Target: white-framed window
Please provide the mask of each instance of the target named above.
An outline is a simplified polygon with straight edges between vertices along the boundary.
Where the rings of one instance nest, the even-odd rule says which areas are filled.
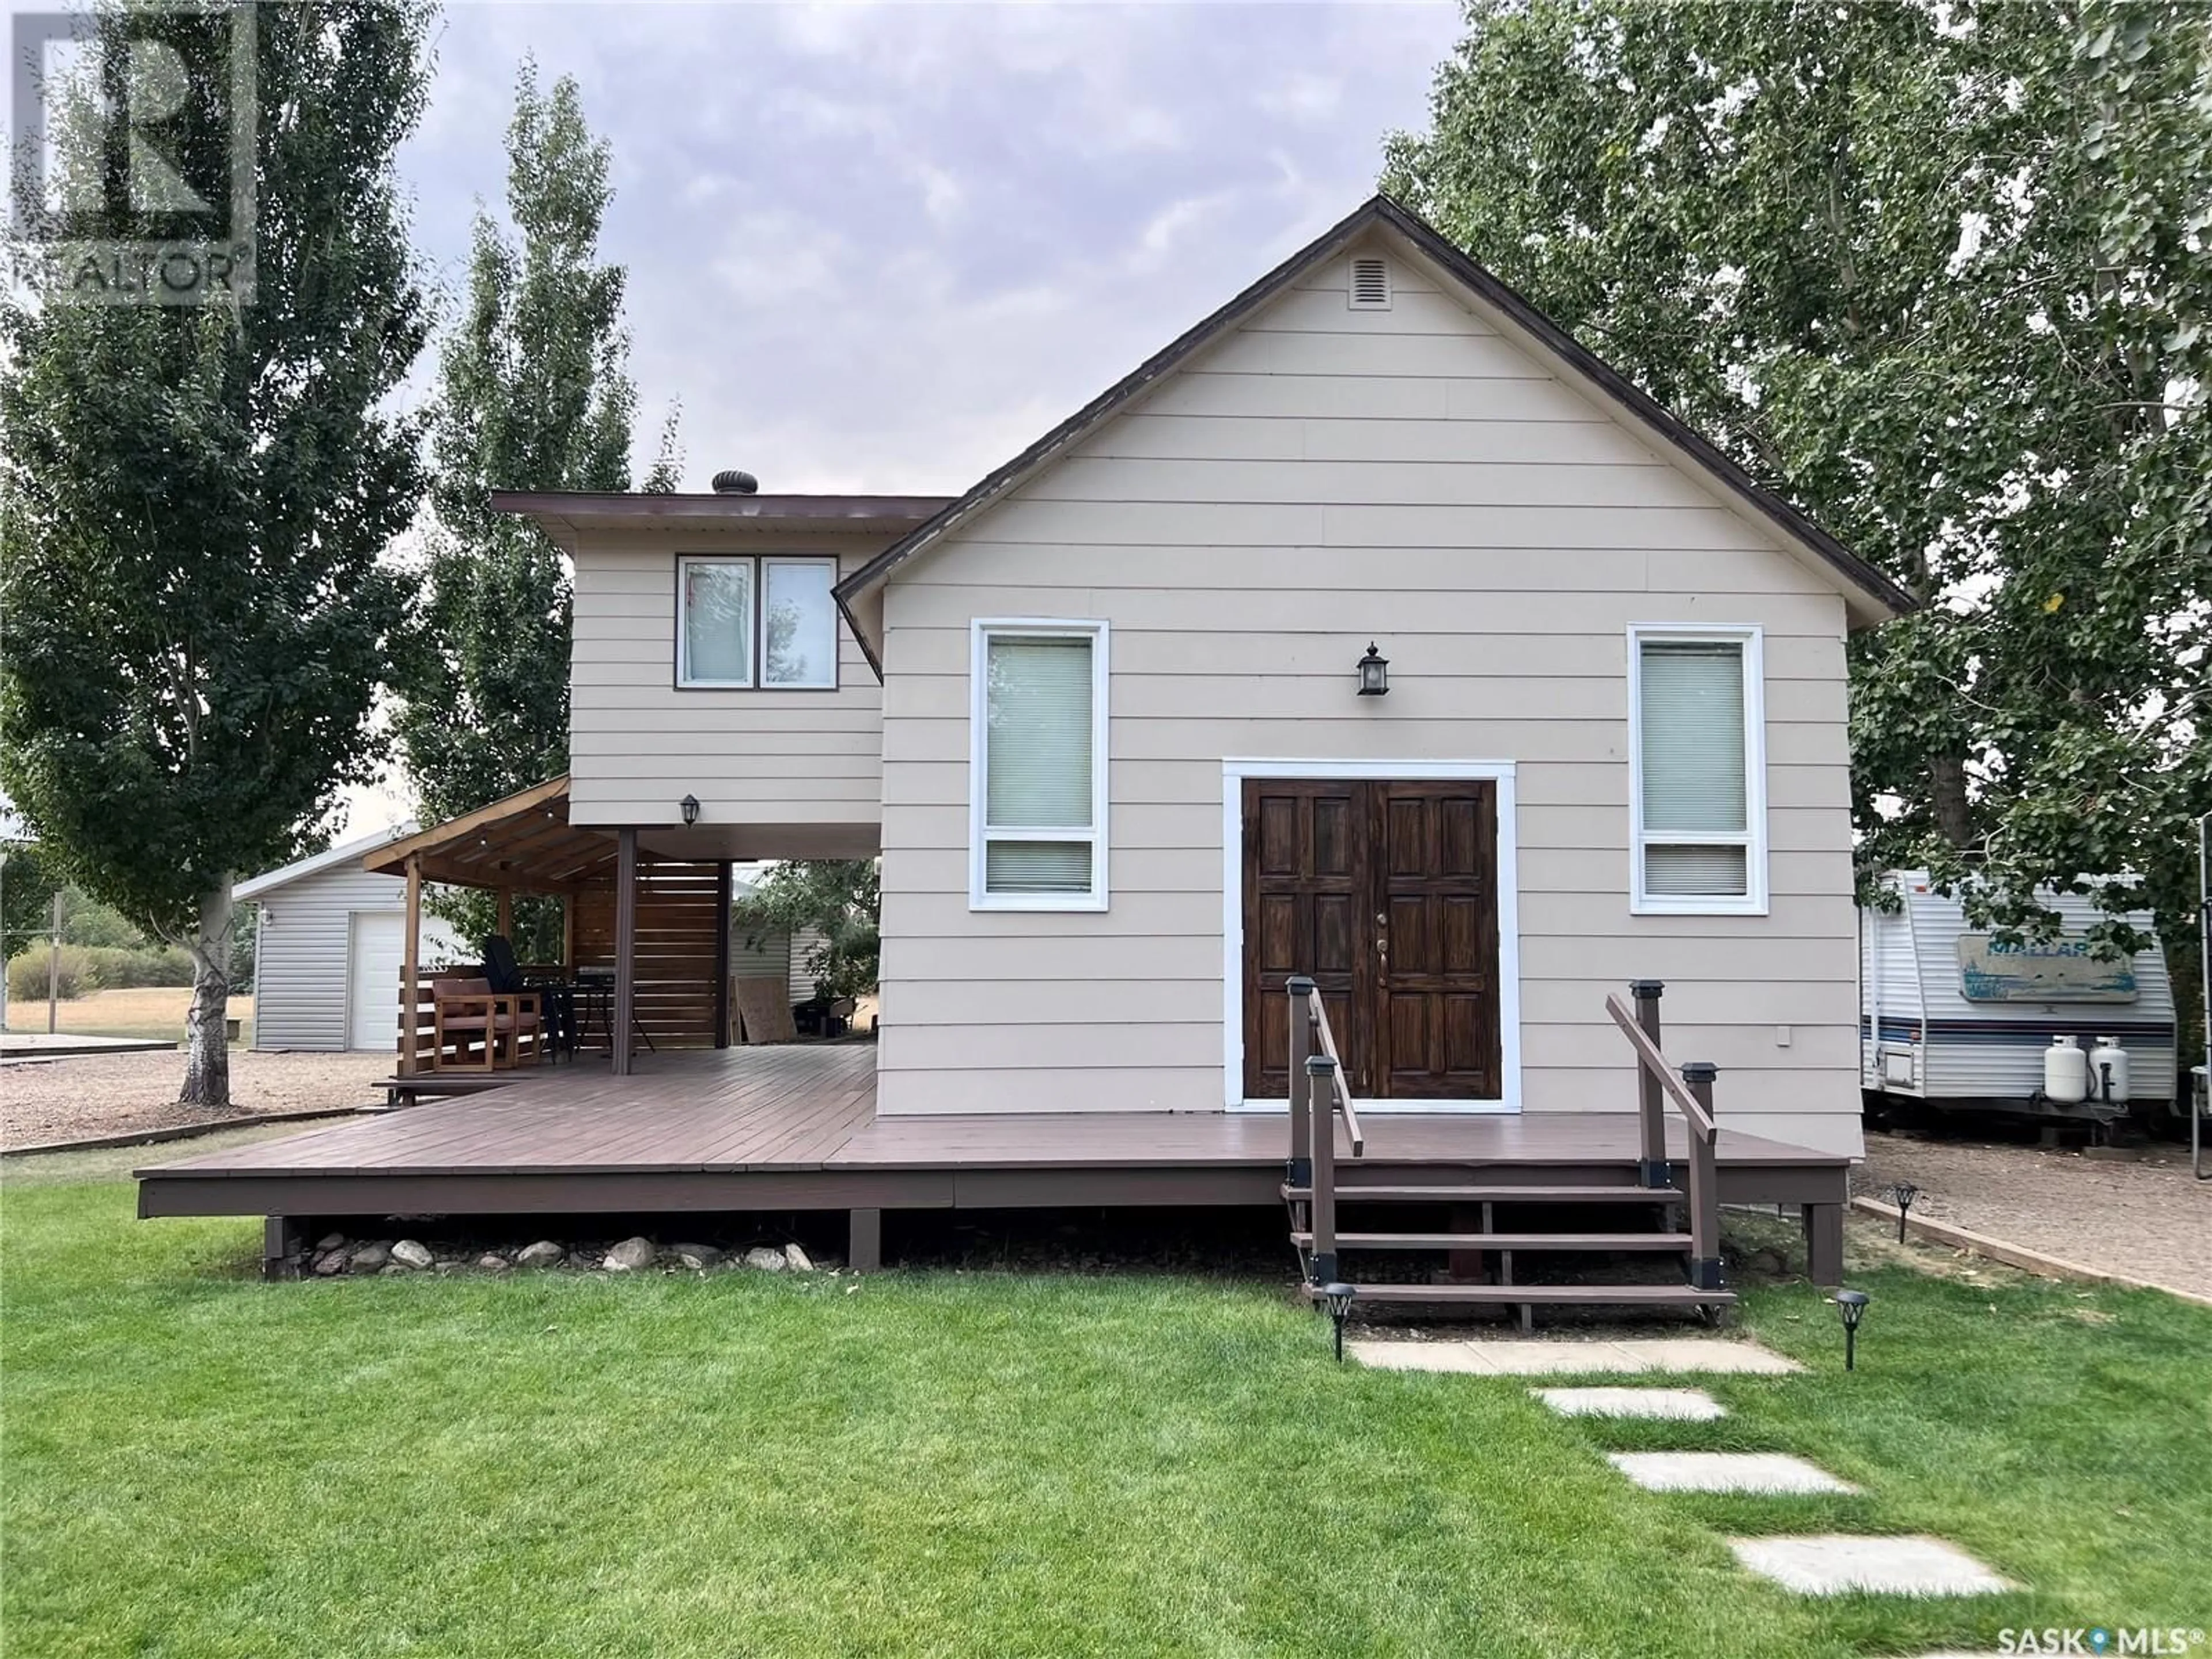
[[[686,555],[677,561],[676,684],[679,689],[835,690],[838,684],[838,624],[832,590],[838,576],[836,559],[809,556]]]
[[[1768,909],[1761,632],[1756,628],[1705,628],[1638,624],[1629,629],[1631,908],[1635,914],[1764,915]]]
[[[970,908],[1018,910],[1103,910],[1108,907],[1107,787],[1108,625],[1099,621],[987,619],[975,622],[972,640]]]

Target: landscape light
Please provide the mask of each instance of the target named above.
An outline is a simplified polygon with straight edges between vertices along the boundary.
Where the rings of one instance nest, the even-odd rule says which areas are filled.
[[[1888,1193],[1898,1211],[1898,1239],[1900,1243],[1905,1243],[1907,1215],[1920,1190],[1911,1182],[1902,1182],[1893,1184],[1888,1189]]]
[[[1855,1370],[1856,1334],[1870,1299],[1867,1293],[1849,1290],[1838,1290],[1830,1299],[1838,1308],[1846,1335],[1846,1371]]]
[[[1357,1292],[1355,1285],[1339,1281],[1333,1281],[1322,1286],[1320,1291],[1326,1310],[1334,1322],[1336,1358],[1341,1363],[1344,1356],[1343,1343],[1344,1325]]]

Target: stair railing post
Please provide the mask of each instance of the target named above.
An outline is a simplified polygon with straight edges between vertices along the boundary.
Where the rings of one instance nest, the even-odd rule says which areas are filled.
[[[1689,1165],[1688,1196],[1692,1241],[1690,1266],[1691,1284],[1698,1290],[1719,1290],[1723,1287],[1719,1245],[1719,1204],[1714,1141],[1692,1123],[1688,1136]],[[1710,1119],[1713,1114],[1713,1086],[1719,1068],[1711,1062],[1692,1061],[1680,1066],[1683,1081]]]
[[[1312,979],[1296,975],[1287,981],[1288,1052],[1286,1073],[1290,1130],[1287,1179],[1291,1187],[1308,1187],[1310,1177],[1310,1107],[1302,1091],[1310,1095],[1304,1064],[1311,1051],[1310,998],[1316,988]]]
[[[1311,1170],[1310,1230],[1312,1237],[1311,1273],[1314,1285],[1325,1285],[1338,1280],[1334,1204],[1335,1142],[1334,1105],[1335,1061],[1324,1054],[1308,1056],[1304,1069],[1310,1127]]]
[[[1662,1080],[1639,1061],[1636,1068],[1639,1086],[1638,1106],[1640,1126],[1639,1184],[1648,1188],[1672,1186],[1673,1176],[1667,1152]],[[1664,983],[1655,980],[1638,980],[1630,984],[1638,1024],[1656,1049],[1662,1047],[1660,1003]]]

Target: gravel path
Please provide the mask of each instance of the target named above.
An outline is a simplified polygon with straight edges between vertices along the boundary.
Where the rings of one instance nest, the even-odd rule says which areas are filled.
[[[2191,1176],[2186,1146],[2151,1148],[2141,1162],[2111,1162],[2030,1146],[1910,1138],[1871,1132],[1866,1135],[1867,1163],[1852,1172],[1852,1192],[1888,1201],[1886,1188],[1904,1180],[1921,1188],[1911,1212],[2078,1263],[2202,1295],[2212,1295],[2212,1182],[2198,1182]]]
[[[12,1062],[0,1068],[0,1145],[9,1147],[213,1121],[227,1116],[177,1104],[186,1058],[181,1050]],[[352,1108],[380,1101],[374,1082],[391,1073],[392,1056],[383,1054],[283,1054],[234,1050],[230,1060],[233,1102],[237,1114]]]

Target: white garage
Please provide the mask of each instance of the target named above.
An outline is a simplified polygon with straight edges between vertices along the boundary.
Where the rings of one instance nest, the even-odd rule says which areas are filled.
[[[404,922],[404,884],[396,877],[371,874],[362,868],[362,858],[382,842],[415,832],[409,823],[351,842],[242,883],[234,890],[234,899],[258,903],[253,1047],[258,1049],[392,1050],[396,1045]],[[426,915],[422,920],[422,953],[426,967],[474,959],[477,951],[459,940],[445,924]]]

